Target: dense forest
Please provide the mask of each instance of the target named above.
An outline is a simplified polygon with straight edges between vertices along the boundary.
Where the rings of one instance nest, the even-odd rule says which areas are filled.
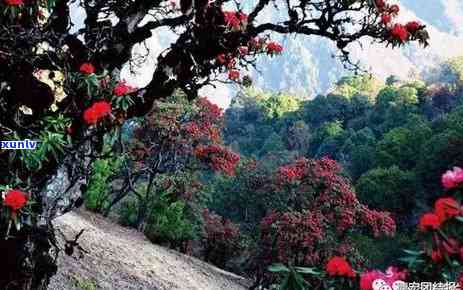
[[[342,282],[345,287],[356,287],[353,279],[340,281],[323,279],[323,263],[331,257],[348,257],[353,266],[364,269],[393,269],[398,281],[406,271],[415,278],[442,281],[458,274],[454,266],[445,267],[444,259],[450,262],[459,243],[455,238],[432,235],[442,246],[420,249],[423,242],[423,213],[432,212],[434,203],[459,202],[451,198],[443,199],[444,190],[458,186],[460,177],[450,186],[440,177],[448,170],[463,163],[463,93],[463,60],[459,58],[444,62],[425,80],[402,81],[392,76],[384,83],[369,74],[343,77],[328,94],[307,100],[281,93],[275,94],[266,93],[249,86],[235,96],[230,107],[224,112],[204,97],[190,104],[180,93],[175,99],[156,103],[153,113],[126,125],[122,137],[130,155],[110,155],[93,163],[93,176],[85,195],[87,208],[117,218],[121,224],[140,229],[152,241],[201,258],[220,267],[254,279],[257,285],[282,284],[283,289],[304,289],[310,285],[327,289]],[[355,277],[350,265],[349,271],[330,276]],[[437,268],[419,269],[428,261],[436,262]]]

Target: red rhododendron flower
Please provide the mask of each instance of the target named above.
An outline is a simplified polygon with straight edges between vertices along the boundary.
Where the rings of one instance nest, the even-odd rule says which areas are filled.
[[[395,39],[397,39],[403,42],[404,42],[408,39],[409,35],[409,33],[405,26],[397,23],[397,24],[394,25],[390,33],[391,33],[391,36]]]
[[[24,1],[22,0],[5,0],[5,4],[9,6],[19,6],[24,4]]]
[[[456,187],[462,183],[463,183],[463,170],[459,167],[454,167],[453,170],[448,170],[442,177],[442,183],[445,189],[451,189]]]
[[[213,170],[222,172],[230,176],[234,176],[236,167],[241,157],[227,148],[217,145],[209,145],[205,146],[201,145],[195,149],[194,155],[201,161],[204,162],[209,163]]]
[[[23,192],[19,190],[9,190],[4,199],[4,205],[5,205],[11,208],[14,212],[22,208],[27,202],[27,195]]]
[[[227,26],[235,29],[239,29],[242,24],[243,24],[247,21],[248,17],[247,15],[241,12],[227,11],[225,11],[224,14],[224,19]]]
[[[133,88],[129,86],[124,82],[120,82],[114,87],[113,91],[114,95],[119,96],[123,96],[127,94],[128,94],[133,91]]]
[[[380,10],[384,9],[386,4],[384,0],[376,0],[376,5]]]
[[[216,58],[216,61],[220,64],[225,64],[226,62],[226,58],[225,54],[221,53],[223,54],[219,54]]]
[[[375,270],[371,271],[370,271],[362,273],[360,277],[360,290],[373,290],[373,282],[378,279],[383,279],[384,281],[384,275],[382,272]]]
[[[430,256],[432,261],[436,263],[438,263],[442,261],[443,261],[443,256],[440,250],[434,250],[431,252],[431,256]]]
[[[278,179],[282,182],[291,182],[294,180],[302,178],[304,174],[304,169],[302,166],[292,165],[287,165],[285,166],[281,166],[278,170]]]
[[[95,67],[90,63],[83,63],[80,67],[80,69],[79,69],[81,73],[88,74],[93,74],[95,71]]]
[[[425,213],[421,218],[419,224],[419,229],[422,231],[426,231],[430,229],[432,230],[436,230],[440,227],[441,223],[440,219],[439,218],[436,214],[432,213]]]
[[[336,256],[330,259],[326,265],[326,272],[331,276],[355,277],[355,274],[352,268],[345,258]]]
[[[271,42],[267,44],[267,54],[273,55],[274,54],[278,54],[282,52],[283,51],[283,47],[279,44],[275,42]]]
[[[89,124],[95,124],[102,118],[110,114],[112,109],[110,104],[108,102],[104,101],[98,101],[100,102],[96,102],[89,108],[84,112],[83,117],[86,123]]]
[[[230,70],[228,76],[229,79],[231,80],[235,80],[239,79],[240,75],[240,72],[237,70]]]
[[[249,51],[248,47],[244,46],[242,46],[238,48],[240,55],[243,56],[247,55],[249,52]]]
[[[381,22],[385,25],[389,24],[391,22],[392,18],[393,17],[389,14],[383,14],[381,17]]]
[[[413,34],[414,33],[420,29],[421,25],[419,22],[415,21],[411,21],[406,24],[406,28],[408,31],[408,32]]]
[[[441,222],[443,222],[450,218],[457,216],[460,214],[460,205],[454,198],[450,197],[446,198],[442,198],[438,199],[435,203],[435,213],[439,218]]]
[[[257,37],[253,37],[248,43],[248,47],[252,50],[256,51],[261,49],[265,43],[265,40],[261,38]]]

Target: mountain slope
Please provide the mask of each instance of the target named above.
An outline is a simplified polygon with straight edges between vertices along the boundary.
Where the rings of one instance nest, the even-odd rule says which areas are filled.
[[[147,289],[216,290],[224,289],[229,290],[242,290],[247,289],[247,281],[243,278],[221,270],[204,262],[168,249],[152,244],[140,233],[131,229],[124,228],[105,219],[85,211],[68,213],[55,221],[55,228],[61,230],[69,239],[75,236],[81,229],[86,229],[79,240],[80,245],[88,252],[82,259],[61,255],[59,259],[59,272],[52,280],[49,290],[75,290],[79,289],[90,290],[102,289],[106,290],[139,289]],[[78,257],[78,252],[73,254]]]

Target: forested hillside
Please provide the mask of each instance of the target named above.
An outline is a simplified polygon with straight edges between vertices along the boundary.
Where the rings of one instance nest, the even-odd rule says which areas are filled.
[[[369,266],[378,265],[387,266],[403,254],[402,248],[411,248],[416,238],[414,230],[421,214],[442,194],[442,185],[439,173],[463,163],[463,113],[462,100],[463,59],[456,58],[442,64],[432,83],[419,80],[404,82],[392,76],[384,83],[369,75],[343,77],[327,95],[321,95],[312,100],[306,100],[283,93],[273,94],[250,88],[238,94],[232,101],[232,105],[226,112],[224,134],[225,142],[242,155],[243,162],[234,178],[218,177],[210,188],[212,198],[211,208],[246,227],[250,235],[254,236],[255,228],[266,213],[274,209],[281,209],[280,198],[274,191],[265,191],[256,182],[269,182],[267,177],[284,172],[296,177],[297,171],[288,171],[288,164],[303,158],[331,158],[339,162],[342,167],[340,174],[349,180],[355,190],[359,201],[373,208],[390,212],[396,221],[398,231],[394,238],[374,240],[361,235],[353,237],[354,243],[360,245],[360,251],[369,258],[365,261]]]
[[[447,258],[452,264],[459,246],[449,219],[460,214],[460,210],[447,212],[447,207],[460,208],[458,201],[448,196],[463,180],[458,167],[442,176],[448,170],[463,163],[463,58],[454,58],[440,64],[430,82],[419,79],[403,81],[393,75],[383,82],[368,74],[351,75],[340,79],[327,95],[320,95],[311,100],[283,93],[268,93],[249,86],[236,95],[226,112],[203,97],[189,103],[180,92],[163,102],[156,102],[151,114],[134,120],[122,129],[120,138],[127,153],[119,156],[113,140],[106,140],[107,156],[97,160],[92,164],[93,174],[84,196],[87,209],[115,218],[123,225],[136,228],[152,241],[194,256],[254,281],[254,287],[290,283],[287,289],[307,289],[309,284],[321,290],[342,285],[343,289],[357,289],[354,269],[378,269],[371,273],[359,270],[363,290],[372,290],[365,279],[371,276],[383,277],[382,270],[392,271],[395,280],[413,279],[446,280],[458,279],[459,271],[440,262]],[[436,230],[445,222],[451,236],[437,236],[427,228]],[[329,262],[347,267],[341,274],[331,273]],[[437,268],[419,268],[432,262]]]

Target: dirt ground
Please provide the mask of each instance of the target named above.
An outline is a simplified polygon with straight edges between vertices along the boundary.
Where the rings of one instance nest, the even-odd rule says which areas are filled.
[[[139,289],[147,289],[218,290],[222,289],[231,290],[240,290],[247,289],[247,281],[243,278],[224,271],[194,258],[179,253],[153,244],[140,233],[134,230],[122,227],[101,217],[85,211],[79,211],[66,214],[55,221],[55,227],[63,232],[69,238],[73,237],[82,229],[86,229],[79,240],[80,246],[90,253],[85,253],[82,258],[78,258],[78,252],[71,257],[62,254],[59,259],[59,272],[52,280],[49,290],[74,290],[78,289],[89,290],[102,289],[106,290]]]

